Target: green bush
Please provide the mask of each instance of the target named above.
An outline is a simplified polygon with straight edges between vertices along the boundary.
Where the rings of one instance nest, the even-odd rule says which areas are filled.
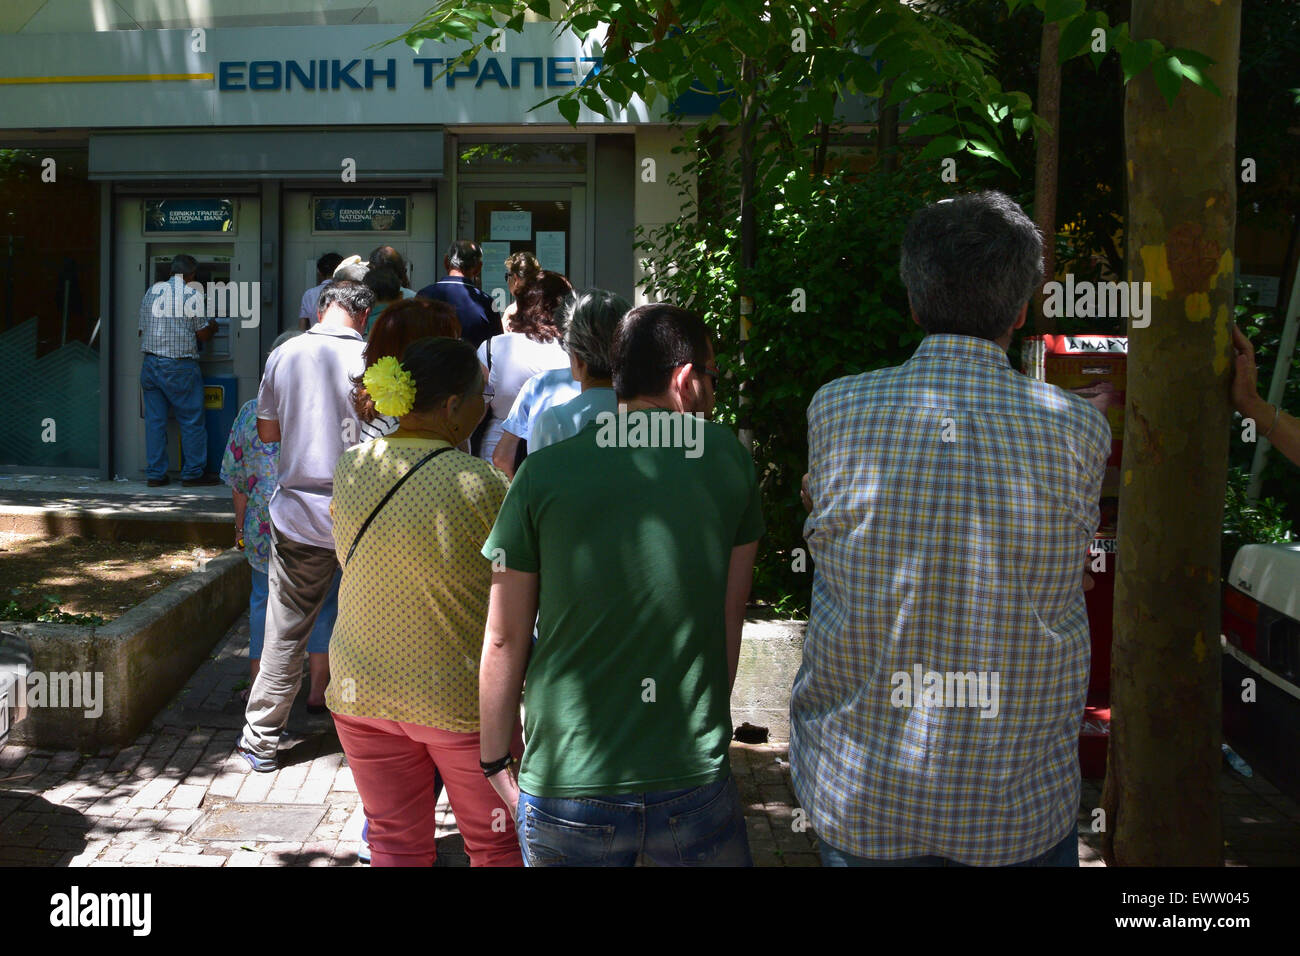
[[[712,210],[699,218],[694,193],[679,180],[684,207],[681,219],[638,235],[650,297],[683,305],[703,315],[713,331],[723,382],[719,385],[715,420],[751,431],[767,530],[755,570],[754,599],[784,613],[807,613],[813,565],[793,552],[804,547],[800,481],[807,468],[806,412],[816,390],[835,378],[904,362],[923,336],[912,322],[897,267],[902,236],[913,211],[941,196],[933,169],[892,172],[877,172],[858,179],[837,175],[813,182],[803,173],[790,173],[776,190],[759,198],[757,253],[751,288],[755,306],[749,338],[742,351],[737,318],[739,223],[734,187],[724,186]],[[701,170],[696,162],[686,172]]]
[[[76,625],[100,625],[105,623],[105,618],[95,614],[76,614],[65,612],[60,609],[58,598],[52,595],[47,595],[34,604],[21,604],[12,597],[0,605],[0,620],[67,624]],[[21,593],[21,589],[14,589],[11,594]]]

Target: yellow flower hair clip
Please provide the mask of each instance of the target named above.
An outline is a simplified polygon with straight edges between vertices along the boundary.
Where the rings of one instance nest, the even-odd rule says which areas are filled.
[[[414,379],[401,365],[395,357],[387,356],[380,359],[367,369],[363,376],[363,383],[374,403],[376,411],[383,415],[399,417],[406,415],[413,408],[416,391]]]

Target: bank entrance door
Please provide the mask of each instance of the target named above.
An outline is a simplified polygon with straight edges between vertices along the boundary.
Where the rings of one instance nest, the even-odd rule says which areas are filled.
[[[482,288],[499,302],[510,303],[504,277],[504,261],[509,254],[523,250],[536,255],[543,269],[562,273],[579,290],[588,284],[587,271],[585,186],[534,187],[500,186],[475,186],[462,188],[460,215],[461,237],[467,235],[481,245],[484,258]]]
[[[139,480],[147,463],[143,395],[139,383],[142,355],[137,331],[142,298],[153,283],[169,279],[172,259],[179,254],[188,254],[199,262],[195,281],[203,292],[204,313],[216,319],[217,335],[200,347],[199,360],[204,382],[205,425],[208,433],[206,470],[216,473],[233,420],[244,402],[256,397],[260,372],[260,326],[266,302],[259,280],[259,202],[255,196],[120,197],[116,206],[114,298],[114,386],[117,397],[113,431],[115,473]],[[170,471],[181,471],[179,430],[169,415],[167,444]]]

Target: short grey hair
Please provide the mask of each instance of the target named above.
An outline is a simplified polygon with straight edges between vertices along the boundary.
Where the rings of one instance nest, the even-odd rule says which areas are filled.
[[[564,345],[569,354],[581,359],[586,365],[590,376],[603,379],[611,377],[610,350],[614,332],[623,316],[631,309],[631,304],[617,294],[607,290],[594,288],[582,291],[573,309],[564,332]]]
[[[1034,223],[1010,197],[998,191],[986,191],[944,200],[915,212],[907,228],[901,248],[900,271],[913,310],[926,333],[953,333],[994,340],[1009,332],[1019,310],[1041,285],[1043,277],[1042,237]]]

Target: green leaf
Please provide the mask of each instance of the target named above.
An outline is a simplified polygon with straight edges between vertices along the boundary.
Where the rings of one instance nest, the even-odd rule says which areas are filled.
[[[1157,41],[1150,39],[1146,39],[1128,43],[1121,51],[1121,66],[1123,71],[1125,84],[1148,67],[1163,50],[1163,46]]]
[[[940,114],[931,114],[924,117],[908,128],[905,135],[910,136],[931,136],[946,132],[957,124],[953,117]]]
[[[562,116],[572,125],[576,126],[577,120],[580,113],[581,107],[576,99],[568,98],[558,100],[557,107]]]
[[[1077,15],[1083,12],[1086,6],[1086,0],[1046,0],[1044,7],[1044,23],[1058,22]]]
[[[966,147],[968,140],[954,136],[949,135],[937,137],[929,142],[917,156],[917,162],[925,162],[940,157],[949,155],[960,151]]]
[[[1156,61],[1153,66],[1154,78],[1159,91],[1169,105],[1172,106],[1177,97],[1182,81],[1182,75],[1177,68],[1180,64],[1176,57],[1168,56]]]
[[[490,12],[467,6],[461,6],[458,10],[459,15],[485,24],[495,28],[496,24],[493,16]]]
[[[448,19],[444,24],[444,30],[447,35],[461,39],[467,40],[472,39],[474,32],[474,28],[464,21]]]
[[[1180,49],[1170,49],[1170,64],[1182,77],[1218,96],[1223,95],[1219,89],[1204,72],[1207,67],[1215,62],[1209,57],[1196,51]]]
[[[1010,169],[1014,168],[1005,154],[997,145],[979,139],[971,139],[967,146],[967,151],[976,156],[991,158]]]
[[[1072,20],[1061,30],[1058,47],[1058,64],[1064,64],[1069,60],[1089,50],[1092,39],[1092,31],[1097,25],[1097,19],[1094,15],[1076,17]]]

